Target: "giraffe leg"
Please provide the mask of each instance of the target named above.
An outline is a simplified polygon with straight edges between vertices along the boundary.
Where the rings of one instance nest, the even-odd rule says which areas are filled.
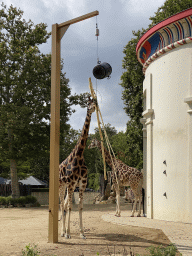
[[[121,213],[120,208],[120,190],[118,185],[116,183],[116,212],[115,216],[120,217],[121,216],[120,213]]]
[[[134,190],[132,189],[135,199],[134,203],[131,214],[131,217],[134,217],[134,215],[137,203],[138,195],[137,190]]]
[[[63,236],[63,238],[66,232],[65,222],[66,220],[67,207],[68,201],[68,191],[65,199],[64,204],[64,205],[62,213],[63,214],[62,219],[63,219],[62,226],[62,235],[60,236]]]
[[[68,193],[67,208],[67,225],[66,229],[65,238],[67,239],[71,238],[70,231],[70,219],[72,204],[72,197],[73,193],[72,191],[74,190],[70,189],[70,191],[68,188]]]
[[[83,194],[85,190],[87,184],[87,180],[85,179],[81,181],[80,179],[79,184],[79,219],[80,223],[79,221],[80,229],[80,238],[85,239],[86,239],[85,234],[84,236],[83,225],[82,217],[83,205]]]
[[[61,236],[63,237],[65,233],[65,225],[66,209],[66,205],[67,197],[68,197],[67,195],[64,201],[64,198],[66,189],[66,185],[65,187],[64,185],[60,191],[59,195],[60,199],[60,204],[61,216],[60,221],[62,221],[61,226]]]
[[[140,217],[141,215],[141,208],[142,194],[142,188],[139,192],[139,211],[137,215],[137,217]]]
[[[134,204],[132,210],[131,217],[134,217],[134,215],[136,207],[137,201],[137,197],[135,195],[135,199]]]

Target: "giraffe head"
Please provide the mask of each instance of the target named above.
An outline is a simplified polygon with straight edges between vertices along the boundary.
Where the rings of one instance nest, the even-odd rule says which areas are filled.
[[[87,105],[87,110],[88,114],[91,114],[95,111],[96,107],[96,100],[94,99],[92,99],[89,97]]]
[[[100,143],[96,138],[92,140],[90,146],[89,144],[88,149],[94,148],[99,146],[100,144]]]

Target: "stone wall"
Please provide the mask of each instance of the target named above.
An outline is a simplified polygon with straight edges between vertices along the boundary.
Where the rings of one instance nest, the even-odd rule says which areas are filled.
[[[42,205],[48,205],[49,203],[49,192],[32,192],[31,195],[37,198],[37,201]],[[93,204],[94,198],[98,195],[100,194],[97,192],[85,192],[84,194],[84,198],[83,203],[86,204]],[[79,200],[79,192],[74,192],[73,198],[73,202],[74,204],[78,204]]]
[[[37,198],[37,201],[42,205],[48,205],[49,203],[49,192],[31,192],[31,195]]]
[[[95,192],[85,192],[83,198],[84,198],[83,203],[84,204],[93,204],[94,198],[100,194],[101,193]],[[73,201],[74,204],[78,204],[79,202],[79,192],[74,192]]]

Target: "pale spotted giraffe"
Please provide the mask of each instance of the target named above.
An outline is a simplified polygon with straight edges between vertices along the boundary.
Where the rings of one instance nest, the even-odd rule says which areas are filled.
[[[132,208],[133,210],[133,206],[135,199],[135,197],[132,190],[129,188],[127,189],[125,189],[125,200],[126,200],[132,203]],[[136,212],[137,210],[137,203],[136,205]]]
[[[113,170],[112,175],[113,188],[115,189],[116,193],[116,214],[115,214],[118,218],[120,215],[120,187],[123,186],[130,186],[134,194],[135,198],[134,206],[133,207],[131,217],[134,217],[135,207],[136,209],[137,200],[139,200],[139,211],[137,217],[141,217],[141,207],[142,193],[143,175],[140,171],[135,168],[131,167],[128,166],[118,159],[110,156],[109,152],[104,148],[105,158],[105,159],[107,163],[111,168]],[[88,148],[93,148],[97,147],[102,152],[100,140],[99,142],[97,139],[93,139],[91,143]],[[114,160],[112,164],[112,158]],[[117,174],[117,179],[116,181],[116,176]],[[115,176],[115,172],[116,170],[116,175]],[[114,162],[114,168],[113,165]]]
[[[91,119],[91,115],[95,110],[95,104],[94,100],[89,100],[87,108],[87,113],[84,125],[82,130],[81,135],[75,147],[72,151],[70,155],[60,164],[59,169],[59,194],[60,200],[61,218],[62,222],[61,229],[61,236],[65,236],[65,238],[70,238],[70,215],[72,207],[72,198],[74,190],[78,185],[79,189],[79,207],[80,229],[80,237],[85,238],[83,230],[82,218],[83,200],[83,194],[85,190],[87,183],[87,168],[85,165],[83,153],[86,146],[90,124]],[[65,227],[66,212],[68,217],[66,228]],[[66,189],[67,189],[67,194],[65,198]]]

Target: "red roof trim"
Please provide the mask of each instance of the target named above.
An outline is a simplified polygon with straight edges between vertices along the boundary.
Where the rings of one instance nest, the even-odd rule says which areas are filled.
[[[179,20],[187,17],[188,16],[192,15],[192,8],[185,10],[170,17],[159,23],[153,27],[148,30],[140,39],[137,44],[136,49],[136,53],[140,47],[145,40],[157,31],[166,26]]]

